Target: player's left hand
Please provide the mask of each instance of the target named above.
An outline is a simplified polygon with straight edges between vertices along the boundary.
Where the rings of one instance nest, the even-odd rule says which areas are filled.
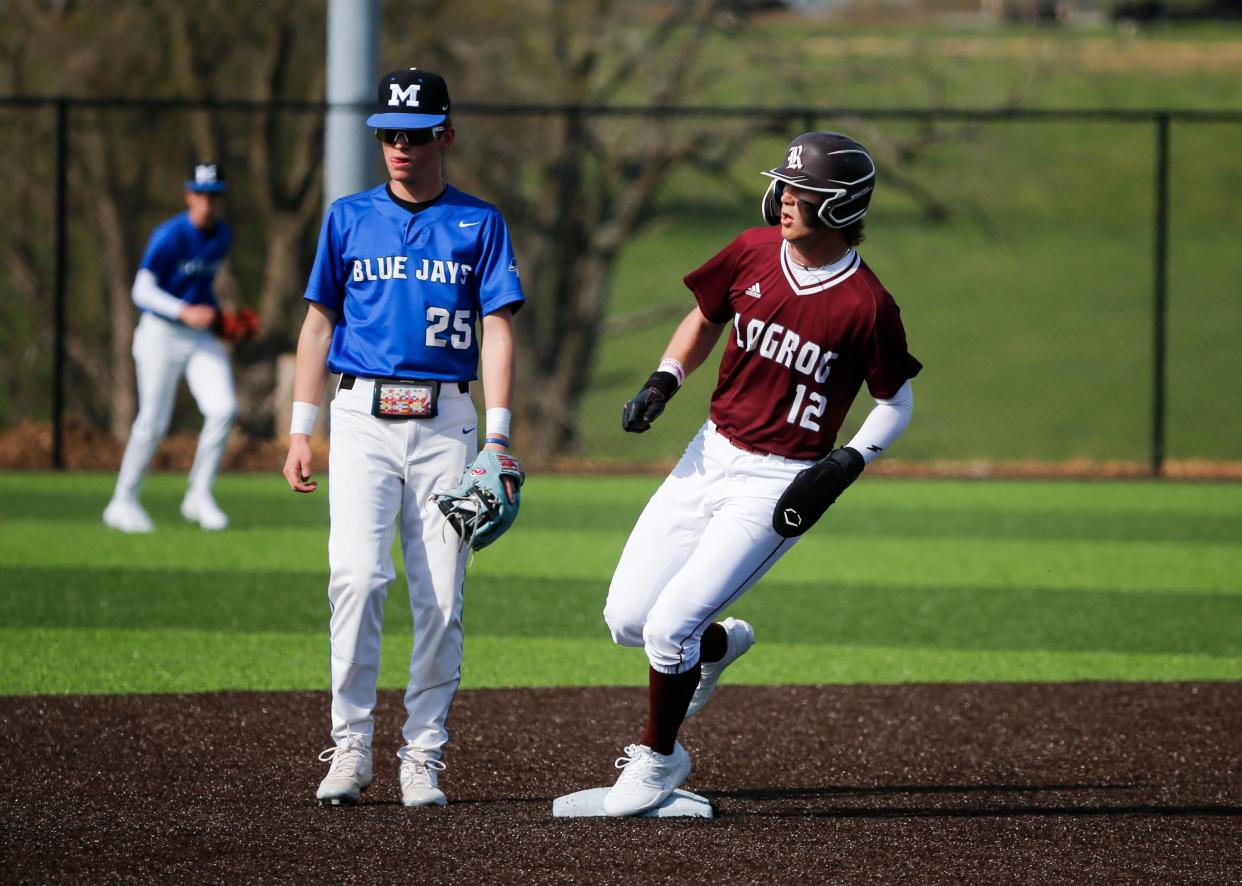
[[[662,413],[667,403],[678,390],[677,378],[670,372],[660,370],[652,374],[637,394],[624,405],[622,420],[622,427],[625,432],[642,433],[650,429],[651,425]]]
[[[825,459],[799,473],[780,498],[773,513],[773,528],[781,537],[790,538],[799,536],[811,528],[846,488],[854,482],[864,469],[865,461],[860,453],[850,447],[842,447],[832,451]]]
[[[510,454],[486,447],[467,470],[460,484],[455,489],[434,495],[433,500],[465,544],[476,550],[488,546],[509,529],[515,520],[520,506],[520,491],[525,475],[518,460]]]
[[[502,477],[503,486],[506,496],[507,501],[511,504],[515,502],[519,487],[513,476],[508,474],[503,474]],[[508,447],[503,445],[488,443],[485,447],[485,451],[492,451],[508,455],[509,453]]]

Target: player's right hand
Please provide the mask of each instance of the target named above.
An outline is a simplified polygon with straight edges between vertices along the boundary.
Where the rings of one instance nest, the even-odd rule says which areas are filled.
[[[309,437],[304,434],[293,434],[290,438],[289,450],[284,467],[283,474],[293,491],[301,493],[312,493],[317,487],[317,481],[311,480],[312,460],[312,454]]]
[[[625,432],[642,433],[650,429],[651,423],[662,414],[667,403],[678,390],[677,378],[671,373],[666,371],[657,371],[651,375],[637,394],[624,405],[622,420],[622,427]]]
[[[216,309],[209,305],[186,305],[177,318],[184,324],[193,328],[204,329],[211,327],[215,321]]]

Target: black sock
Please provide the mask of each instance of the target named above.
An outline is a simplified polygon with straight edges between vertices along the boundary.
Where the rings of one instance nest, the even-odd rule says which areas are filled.
[[[721,660],[726,653],[728,645],[728,635],[726,629],[719,623],[713,623],[703,632],[700,642],[700,661],[709,663]]]

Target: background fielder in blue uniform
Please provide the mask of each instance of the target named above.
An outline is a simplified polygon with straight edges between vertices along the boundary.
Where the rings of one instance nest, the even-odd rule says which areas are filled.
[[[330,369],[343,375],[331,408],[329,578],[333,745],[320,757],[331,765],[316,794],[321,804],[352,805],[371,782],[373,723],[384,598],[394,573],[391,548],[398,527],[415,629],[398,777],[405,806],[442,805],[448,801],[437,783],[448,733],[444,724],[460,678],[462,647],[461,607],[467,550],[430,498],[457,485],[477,451],[477,415],[467,389],[480,366],[487,411],[486,448],[507,452],[513,351],[511,317],[524,298],[506,225],[496,208],[443,182],[442,155],[454,142],[447,87],[437,74],[409,68],[381,79],[377,111],[367,121],[380,139],[390,182],[334,202],[326,216],[305,297],[310,305],[298,342],[290,448],[283,473],[295,492],[315,490],[309,438]]]
[[[199,163],[185,184],[186,211],[162,223],[152,234],[133,285],[132,297],[142,314],[133,342],[140,407],[127,444],[113,496],[102,517],[111,528],[132,533],[150,532],[154,525],[138,500],[149,463],[169,426],[179,381],[183,374],[205,420],[181,509],[184,518],[212,531],[226,528],[229,520],[213,499],[212,490],[236,411],[234,385],[227,354],[211,330],[220,312],[212,285],[232,243],[232,230],[222,218],[225,182],[217,164]]]

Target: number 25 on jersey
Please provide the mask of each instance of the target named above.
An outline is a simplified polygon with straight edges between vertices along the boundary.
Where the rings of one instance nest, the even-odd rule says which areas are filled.
[[[460,309],[451,313],[445,308],[432,306],[426,309],[427,326],[425,341],[425,346],[440,348],[450,346],[455,349],[466,350],[471,347],[473,336],[473,311],[469,309]],[[450,322],[453,331],[449,332]]]

